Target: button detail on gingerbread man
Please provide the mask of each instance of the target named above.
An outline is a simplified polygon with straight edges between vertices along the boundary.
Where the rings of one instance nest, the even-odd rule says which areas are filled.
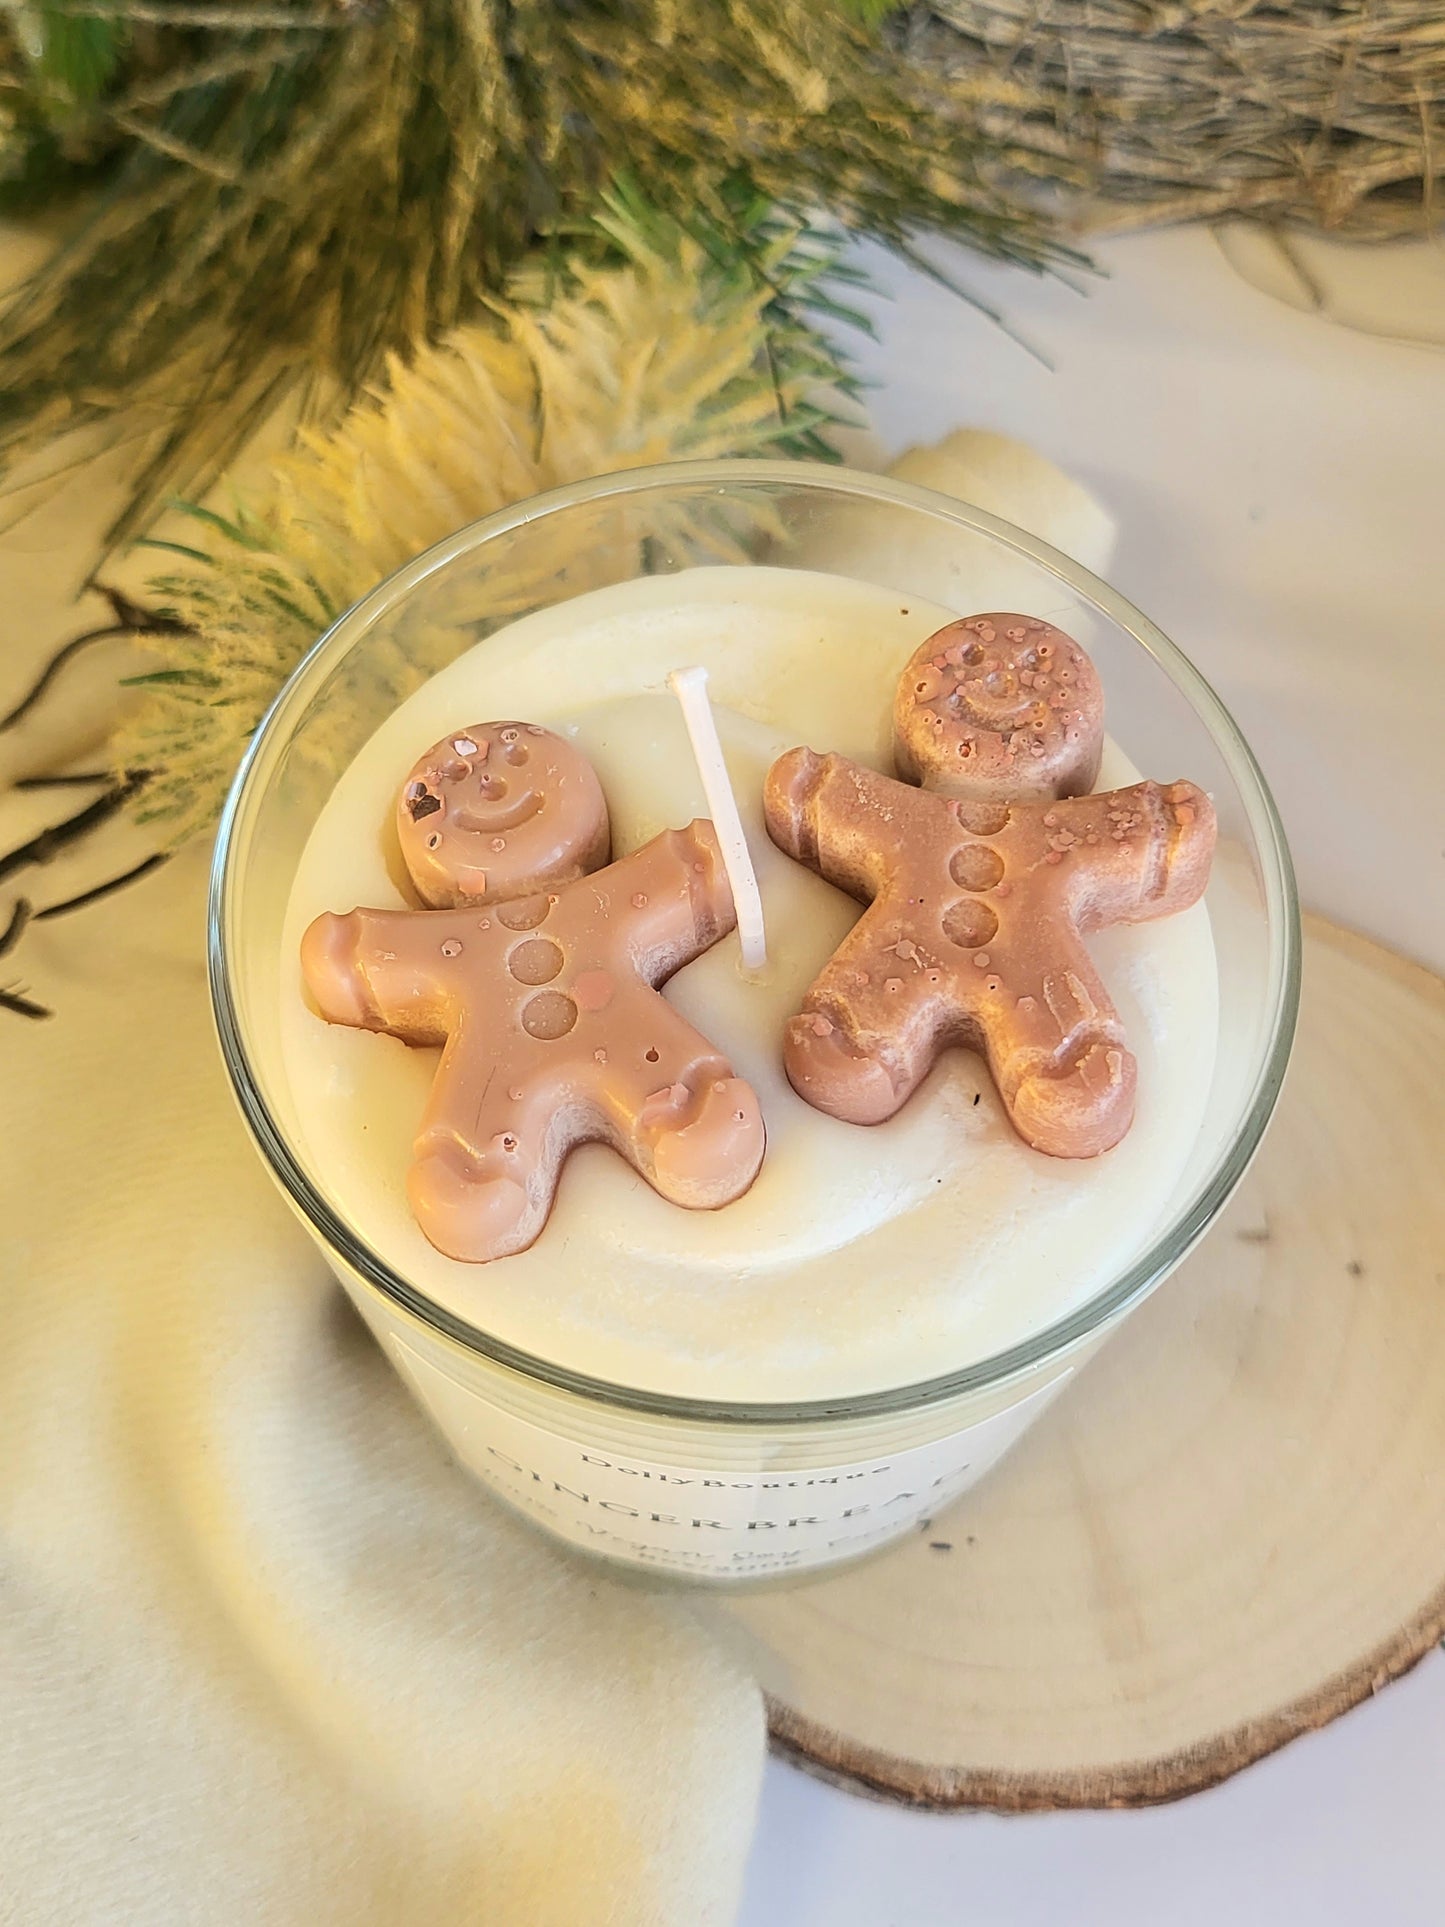
[[[592,1139],[612,1144],[666,1199],[689,1208],[715,1208],[743,1194],[755,1178],[764,1152],[764,1128],[755,1093],[660,993],[657,986],[735,927],[732,897],[711,823],[666,832],[610,865],[607,806],[594,770],[573,744],[532,724],[498,723],[456,731],[421,757],[401,789],[396,822],[402,855],[426,910],[360,909],[316,918],[302,940],[302,967],[311,996],[326,1020],[394,1035],[411,1045],[442,1047],[441,1061],[415,1143],[407,1193],[421,1230],[440,1251],[460,1260],[482,1261],[524,1250],[546,1223],[565,1158],[575,1145]]]
[[[984,1054],[1008,1117],[1032,1148],[1058,1157],[1092,1157],[1116,1145],[1132,1123],[1138,1070],[1119,1019],[1082,940],[1091,930],[1173,914],[1196,902],[1206,886],[1215,838],[1214,806],[1194,784],[1144,782],[1107,794],[1086,794],[1097,776],[1103,740],[1103,695],[1091,661],[1071,638],[1036,618],[998,612],[952,623],[920,645],[900,678],[894,716],[897,780],[838,756],[791,750],[768,773],[764,805],[770,836],[781,849],[869,906],[812,986],[785,1034],[784,1061],[793,1088],[816,1108],[853,1123],[879,1123],[899,1111],[946,1047],[965,1045]]]

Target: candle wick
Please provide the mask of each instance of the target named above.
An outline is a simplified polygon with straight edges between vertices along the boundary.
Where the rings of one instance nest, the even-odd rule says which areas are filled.
[[[731,887],[744,967],[751,971],[761,970],[768,962],[761,895],[735,795],[728,773],[707,689],[708,671],[699,665],[673,671],[667,682],[680,704]]]

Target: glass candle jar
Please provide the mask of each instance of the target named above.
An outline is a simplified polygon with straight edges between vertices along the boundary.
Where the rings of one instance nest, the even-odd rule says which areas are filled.
[[[1298,1003],[1299,919],[1288,855],[1275,809],[1250,751],[1216,696],[1177,648],[1112,590],[1045,544],[973,507],[885,478],[807,464],[730,462],[676,465],[603,477],[519,504],[458,533],[393,576],[343,616],[294,673],[256,733],[223,814],[211,886],[210,978],[222,1051],[248,1127],[274,1175],[371,1328],[457,1458],[503,1500],[569,1545],[625,1565],[716,1586],[808,1573],[883,1547],[973,1483],[1008,1449],[1123,1317],[1162,1281],[1211,1225],[1257,1148],[1283,1079]],[[297,1129],[277,1012],[288,898],[303,848],[335,781],[398,702],[502,626],[594,590],[698,566],[748,566],[762,561],[772,568],[821,570],[965,614],[991,606],[1044,616],[1088,648],[1104,681],[1113,738],[1158,775],[1186,774],[1214,795],[1221,839],[1207,896],[1224,1017],[1202,1127],[1164,1215],[1144,1227],[1129,1263],[1066,1315],[986,1358],[947,1360],[922,1381],[794,1402],[714,1400],[589,1375],[576,1361],[531,1355],[431,1298],[360,1236]]]

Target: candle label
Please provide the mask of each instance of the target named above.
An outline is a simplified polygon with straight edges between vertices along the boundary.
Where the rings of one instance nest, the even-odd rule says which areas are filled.
[[[1002,1411],[933,1442],[878,1458],[775,1470],[713,1469],[662,1463],[576,1441],[499,1409],[389,1333],[385,1339],[394,1362],[463,1464],[509,1503],[575,1546],[644,1568],[716,1578],[744,1578],[811,1569],[854,1557],[928,1519],[991,1469],[1072,1375],[1072,1367]]]

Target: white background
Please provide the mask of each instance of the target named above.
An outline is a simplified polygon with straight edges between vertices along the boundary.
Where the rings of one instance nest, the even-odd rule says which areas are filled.
[[[1308,249],[1309,270],[1328,295],[1324,314],[1289,305],[1258,284],[1299,288],[1259,241],[1192,230],[1120,241],[1099,250],[1107,275],[1086,292],[964,260],[948,264],[1049,359],[1045,368],[975,312],[922,276],[867,257],[890,300],[876,307],[880,339],[859,354],[887,455],[961,425],[990,427],[1023,438],[1089,484],[1121,522],[1113,581],[1193,656],[1245,728],[1283,809],[1307,904],[1445,970],[1445,463],[1445,241],[1384,250]],[[1318,1922],[1328,1927],[1439,1927],[1445,1920],[1445,1661],[1438,1653],[1376,1700],[1212,1791],[1170,1808],[1133,1813],[1005,1817],[914,1814],[833,1791],[775,1762],[769,1768],[741,1927],[1183,1927]]]

